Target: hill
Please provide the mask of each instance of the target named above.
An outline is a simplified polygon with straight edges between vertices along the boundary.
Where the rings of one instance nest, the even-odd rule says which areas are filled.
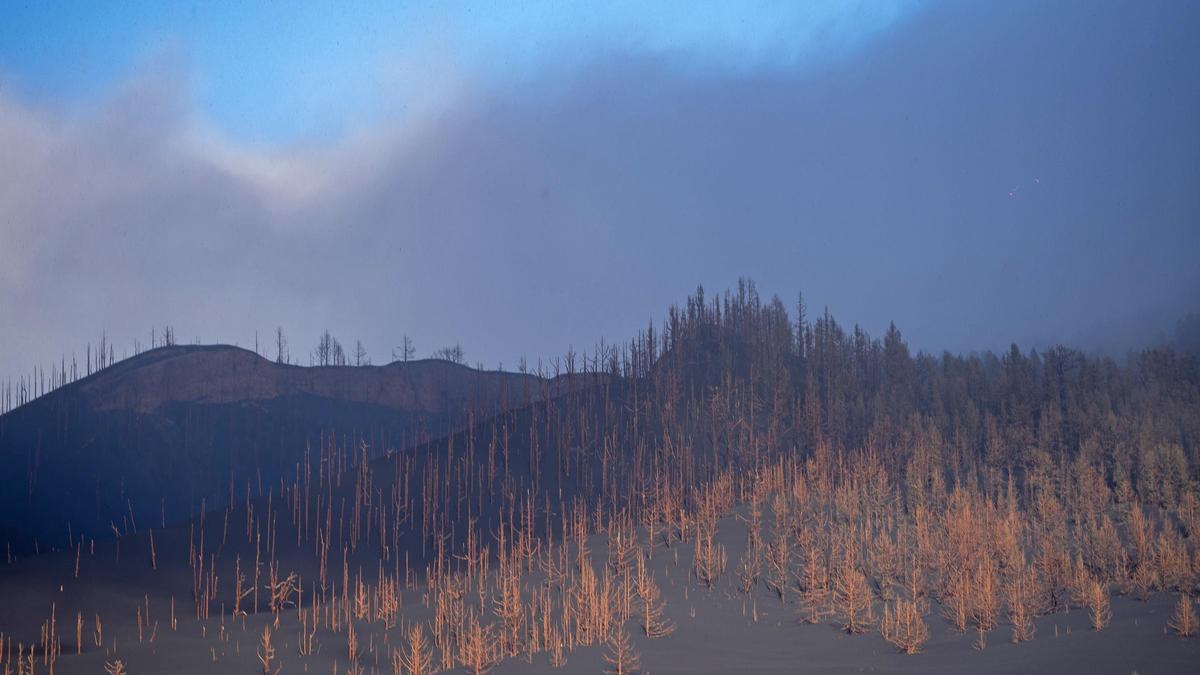
[[[294,472],[305,456],[330,441],[365,447],[372,456],[440,437],[472,420],[526,403],[535,395],[554,394],[560,385],[533,375],[476,370],[440,359],[398,362],[383,366],[304,367],[275,363],[241,347],[219,346],[166,346],[126,359],[0,416],[0,482],[7,487],[0,495],[0,538],[15,551],[66,545],[69,537],[98,536],[131,530],[138,522],[162,525],[197,513],[202,504],[214,508],[236,497],[256,496]]]

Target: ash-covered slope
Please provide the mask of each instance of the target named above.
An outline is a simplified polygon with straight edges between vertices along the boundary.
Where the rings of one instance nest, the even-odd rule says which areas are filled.
[[[244,349],[228,346],[172,346],[152,350],[116,364],[0,416],[0,542],[16,551],[65,545],[69,537],[97,536],[138,526],[156,526],[197,513],[203,499],[209,508],[222,504],[233,491],[240,498],[266,491],[281,479],[292,476],[308,451],[333,436],[341,445],[365,443],[371,455],[410,446],[528,401],[557,385],[526,374],[479,371],[446,361],[426,360],[361,367],[304,367],[275,363]]]

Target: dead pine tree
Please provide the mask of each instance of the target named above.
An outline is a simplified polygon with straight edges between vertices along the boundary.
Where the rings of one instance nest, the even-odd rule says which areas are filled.
[[[273,567],[270,576],[270,583],[264,587],[269,591],[269,607],[274,616],[274,626],[278,629],[280,621],[280,614],[288,607],[294,604],[292,596],[296,594],[299,588],[299,578],[294,572],[290,572],[286,577],[279,579]]]
[[[271,629],[269,625],[264,625],[259,644],[257,655],[261,665],[263,675],[276,675],[280,670],[281,666],[273,666],[276,655],[275,647],[273,647]]]
[[[312,656],[315,652],[314,642],[319,620],[319,612],[315,610],[309,611],[301,610],[300,615],[301,620],[300,630],[298,636],[298,651],[301,656]]]
[[[921,647],[929,637],[928,627],[919,610],[917,603],[913,601],[898,600],[892,610],[885,603],[883,619],[881,625],[881,633],[885,640],[896,646],[903,653],[910,655],[919,653]]]
[[[738,577],[738,589],[744,594],[749,594],[757,583],[759,574],[758,568],[760,563],[756,558],[755,552],[748,543],[747,548],[739,562],[736,570]]]
[[[1109,592],[1105,584],[1098,580],[1093,578],[1088,585],[1087,594],[1087,602],[1090,614],[1091,623],[1094,630],[1098,631],[1103,629],[1109,622],[1111,618],[1111,613]]]
[[[637,672],[640,664],[640,657],[632,646],[630,634],[622,628],[614,631],[607,644],[607,648],[604,657],[609,666],[605,672],[611,675],[629,675]]]
[[[652,575],[646,568],[644,558],[639,555],[638,560],[637,590],[642,609],[642,625],[646,636],[653,639],[668,636],[676,629],[674,623],[664,617],[665,602],[661,596],[661,592]]]
[[[762,541],[762,504],[765,498],[760,491],[756,490],[751,496],[748,508],[749,513],[748,517],[738,516],[739,520],[743,520],[747,525],[748,537],[747,550],[758,556]]]
[[[996,588],[996,577],[994,564],[989,558],[979,563],[975,574],[971,581],[969,599],[971,619],[980,631],[985,632],[992,630],[996,626],[999,609],[999,603]]]
[[[946,580],[942,592],[943,614],[957,632],[966,632],[971,613],[970,578],[965,568],[952,569]]]
[[[357,634],[352,620],[347,620],[347,643],[348,665],[346,671],[347,675],[363,675],[364,671],[360,661],[363,651],[360,647]]]
[[[1034,570],[1021,560],[1004,586],[1009,620],[1012,626],[1011,640],[1014,644],[1033,639],[1035,632],[1035,625],[1033,621],[1033,609],[1037,588],[1037,581]]]
[[[499,620],[498,648],[500,655],[505,658],[516,655],[521,647],[524,615],[521,598],[521,582],[518,566],[508,562],[498,571],[495,583],[498,588],[494,602],[493,612]]]
[[[800,604],[804,621],[811,624],[819,623],[829,612],[830,598],[828,570],[825,563],[824,552],[814,545],[804,546],[802,564],[797,579],[800,590]]]
[[[786,534],[781,533],[769,544],[767,557],[768,565],[768,587],[776,593],[780,601],[786,601],[786,591],[791,575],[791,540]]]
[[[866,632],[872,623],[871,614],[872,591],[864,574],[846,556],[835,575],[834,584],[834,592],[836,601],[842,617],[842,627],[847,633],[854,634]]]
[[[491,624],[484,625],[474,614],[469,614],[460,642],[459,651],[459,660],[472,675],[481,675],[491,670],[498,662],[495,645],[495,633]]]
[[[105,672],[109,675],[129,675],[124,662],[120,659],[116,659],[115,661],[105,663]]]
[[[1168,624],[1170,628],[1176,632],[1179,636],[1188,637],[1195,635],[1197,631],[1197,623],[1194,602],[1190,596],[1186,593],[1180,593],[1179,597],[1172,620]]]
[[[416,624],[408,631],[407,644],[403,650],[397,650],[393,652],[393,675],[402,675],[406,673],[413,675],[426,675],[432,671],[432,653],[422,625]]]
[[[790,514],[788,500],[782,495],[777,495],[772,503],[774,516],[773,539],[767,546],[768,576],[767,585],[775,592],[781,601],[785,601],[786,592],[790,578],[792,547],[792,533],[790,523]]]
[[[711,590],[713,586],[725,570],[727,562],[727,556],[724,546],[715,542],[714,533],[707,528],[701,528],[696,537],[695,544],[695,552],[693,569],[698,580]]]
[[[621,576],[631,569],[634,563],[634,557],[638,553],[639,547],[634,531],[632,521],[627,522],[619,522],[610,527],[608,534],[609,542],[608,552],[609,558],[608,565],[614,576]]]
[[[550,637],[550,663],[553,668],[560,668],[566,665],[567,662],[564,641],[561,634],[557,629],[554,629]]]

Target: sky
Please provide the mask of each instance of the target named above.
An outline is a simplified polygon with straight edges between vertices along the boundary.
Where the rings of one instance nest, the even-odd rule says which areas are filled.
[[[6,1],[0,35],[0,379],[78,354],[105,332],[120,352],[170,324],[181,342],[264,343],[278,325],[288,334],[293,358],[302,362],[327,326],[347,345],[360,339],[377,364],[408,334],[421,356],[460,341],[470,362],[496,367],[627,339],[703,283],[711,295],[748,276],[791,306],[801,290],[809,306],[879,335],[893,320],[916,349],[963,351],[1067,343],[1116,352],[1152,341],[1200,301],[1200,5],[1191,2],[910,0],[771,2],[45,3]]]

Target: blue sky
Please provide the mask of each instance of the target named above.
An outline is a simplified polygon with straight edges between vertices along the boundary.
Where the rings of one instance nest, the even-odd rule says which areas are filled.
[[[0,29],[0,75],[21,93],[66,106],[87,105],[151,64],[171,61],[189,77],[188,88],[201,113],[225,133],[245,142],[282,143],[334,137],[356,126],[377,122],[382,115],[400,115],[433,85],[428,74],[450,66],[479,86],[505,88],[548,77],[565,77],[589,63],[614,54],[649,54],[673,61],[679,69],[701,73],[715,71],[793,70],[834,59],[896,23],[913,10],[918,0],[737,2],[579,2],[547,0],[458,2],[135,2],[8,2]]]
[[[0,378],[81,353],[104,332],[122,351],[168,323],[182,340],[248,344],[282,326],[301,363],[326,327],[348,344],[359,338],[377,362],[407,333],[421,356],[461,341],[469,361],[494,367],[629,338],[702,283],[712,295],[747,275],[791,306],[801,290],[811,306],[879,336],[893,320],[916,349],[964,351],[1067,342],[1119,354],[1165,335],[1200,295],[1200,2],[1110,0],[855,2],[511,2],[374,4],[205,3],[6,3],[0,38]]]

